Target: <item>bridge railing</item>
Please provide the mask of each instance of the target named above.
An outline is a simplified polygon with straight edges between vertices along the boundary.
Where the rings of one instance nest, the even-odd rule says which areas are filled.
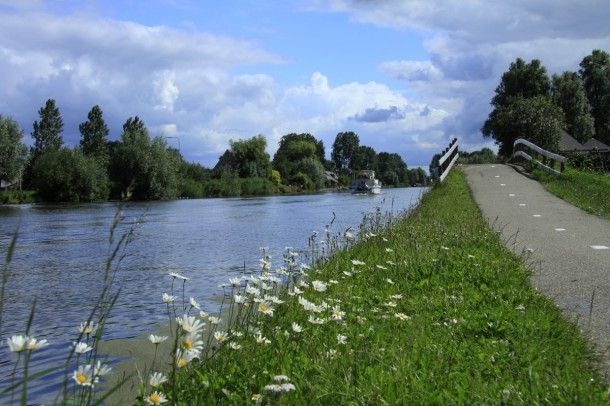
[[[565,169],[565,163],[567,159],[566,157],[562,156],[546,150],[527,140],[520,138],[515,140],[513,146],[513,153],[512,157],[520,157],[532,162],[543,169],[556,174],[561,174]],[[532,156],[523,150],[528,148],[532,151]],[[559,167],[559,171],[554,168],[558,165]]]
[[[458,139],[454,138],[449,144],[447,148],[441,152],[436,164],[431,165],[430,169],[431,177],[439,180],[442,182],[446,177],[456,162],[459,156],[458,147]]]

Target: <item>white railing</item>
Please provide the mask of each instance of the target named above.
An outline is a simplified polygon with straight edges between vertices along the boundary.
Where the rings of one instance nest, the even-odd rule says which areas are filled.
[[[436,166],[431,168],[431,177],[438,179],[442,182],[446,177],[456,162],[459,157],[458,148],[458,141],[455,137],[450,143],[448,147],[441,153]]]
[[[521,157],[536,164],[547,171],[557,174],[561,174],[565,168],[566,157],[548,151],[525,139],[520,138],[515,140],[513,146],[513,153],[512,157]],[[541,160],[537,159],[537,157],[533,157],[520,149],[521,144],[529,148],[540,156]],[[559,163],[560,171],[554,170],[554,162]],[[550,160],[550,166],[547,165],[547,160]]]

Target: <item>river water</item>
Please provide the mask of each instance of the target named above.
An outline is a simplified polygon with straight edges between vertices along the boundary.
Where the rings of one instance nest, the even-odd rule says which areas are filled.
[[[282,266],[282,254],[286,245],[305,252],[309,249],[308,240],[314,231],[320,232],[318,240],[325,238],[325,226],[334,218],[330,231],[336,236],[351,227],[356,235],[364,214],[380,209],[398,215],[416,204],[426,189],[420,188],[385,189],[380,196],[357,196],[346,193],[327,193],[312,195],[190,200],[132,203],[122,208],[122,221],[115,231],[115,241],[136,223],[133,238],[124,251],[125,256],[116,274],[114,287],[122,289],[104,335],[105,339],[133,337],[143,332],[154,331],[154,324],[166,318],[161,301],[162,292],[169,292],[172,278],[168,276],[168,272],[177,272],[190,278],[186,285],[186,295],[195,297],[206,310],[214,311],[217,306],[216,296],[223,291],[217,286],[247,269],[257,268],[261,255],[260,246],[268,247],[273,259],[273,268]],[[38,301],[30,334],[38,338],[47,338],[51,345],[33,354],[34,369],[53,366],[65,359],[66,349],[78,336],[78,325],[87,318],[103,284],[104,264],[109,255],[109,234],[118,206],[117,202],[93,204],[45,204],[10,206],[0,206],[0,254],[3,262],[10,241],[15,231],[19,233],[11,264],[0,334],[0,390],[6,385],[15,359],[6,346],[6,337],[23,333],[33,300]],[[34,402],[40,402],[57,389],[57,376],[32,383],[29,395]]]

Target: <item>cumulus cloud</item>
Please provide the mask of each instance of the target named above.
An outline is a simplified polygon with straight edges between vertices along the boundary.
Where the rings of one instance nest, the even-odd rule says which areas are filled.
[[[468,147],[478,147],[485,144],[479,130],[490,110],[489,101],[502,74],[518,56],[527,60],[539,58],[551,73],[578,69],[579,62],[594,49],[607,49],[610,42],[610,6],[603,0],[585,0],[577,2],[562,0],[482,2],[477,0],[452,1],[434,0],[381,0],[373,2],[364,0],[333,0],[324,4],[324,9],[348,14],[353,21],[387,27],[401,31],[408,30],[420,32],[427,38],[425,46],[429,54],[429,60],[403,60],[382,62],[379,66],[381,70],[396,79],[403,81],[410,90],[417,92],[422,101],[445,109],[450,114],[439,128],[446,141],[457,134]]]

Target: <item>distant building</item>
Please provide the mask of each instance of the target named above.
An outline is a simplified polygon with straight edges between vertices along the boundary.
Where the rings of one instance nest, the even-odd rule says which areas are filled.
[[[338,185],[339,181],[338,177],[336,173],[331,171],[325,171],[324,174],[325,174],[325,178],[327,185],[336,186]]]
[[[594,138],[592,138],[583,144],[579,142],[565,131],[562,131],[561,138],[559,142],[559,152],[576,152],[580,151],[584,152],[597,150],[604,151],[610,150],[609,146],[599,141]]]

